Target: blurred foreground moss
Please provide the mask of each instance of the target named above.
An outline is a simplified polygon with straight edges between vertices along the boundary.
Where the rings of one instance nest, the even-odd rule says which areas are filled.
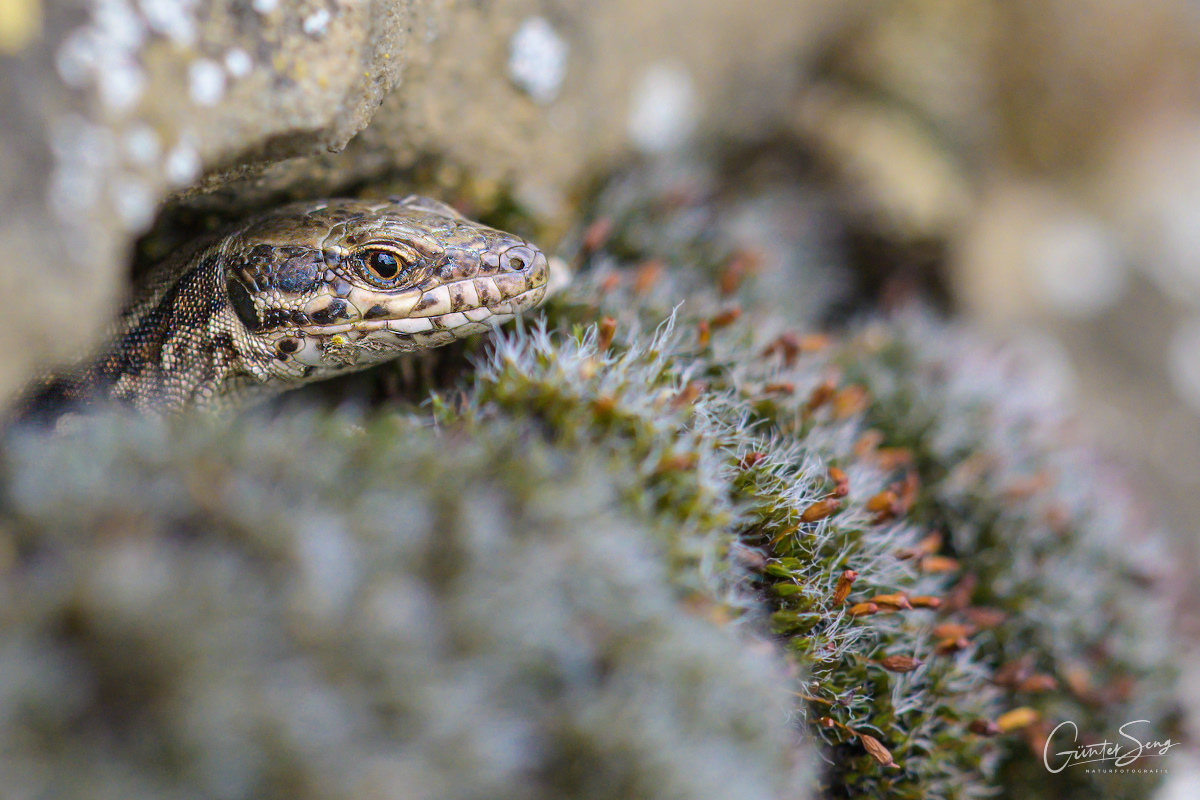
[[[751,652],[714,626],[679,612],[650,543],[663,537],[655,521],[621,513],[595,453],[573,453],[541,443],[519,422],[497,423],[470,438],[436,434],[400,418],[306,414],[269,423],[249,418],[228,429],[101,419],[76,436],[55,441],[20,440],[9,451],[0,674],[0,774],[6,798],[234,798],[775,797],[795,786],[792,745],[785,730],[787,699],[770,658]]]
[[[1172,652],[1152,543],[1119,485],[1062,436],[1058,410],[1004,357],[919,314],[864,325],[837,339],[811,332],[822,285],[798,260],[773,266],[724,242],[717,213],[703,192],[648,196],[619,183],[596,203],[600,221],[564,250],[581,274],[544,314],[496,340],[465,377],[420,406],[385,406],[367,413],[286,406],[226,423],[97,418],[58,438],[17,431],[6,445],[0,621],[0,780],[13,797],[162,798],[846,797],[859,798],[1146,797],[1152,775],[1047,774],[1040,745],[1058,720],[1075,720],[1085,742],[1107,737],[1128,719],[1149,719],[1157,736],[1170,735]],[[806,771],[810,749],[826,760],[817,779]]]

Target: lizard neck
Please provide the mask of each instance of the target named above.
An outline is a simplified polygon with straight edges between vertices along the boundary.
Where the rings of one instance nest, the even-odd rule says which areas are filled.
[[[267,377],[250,338],[231,308],[225,289],[223,248],[218,244],[198,254],[175,270],[166,270],[150,279],[148,287],[121,318],[104,357],[94,364],[91,377],[102,395],[145,411],[170,412],[239,393]]]

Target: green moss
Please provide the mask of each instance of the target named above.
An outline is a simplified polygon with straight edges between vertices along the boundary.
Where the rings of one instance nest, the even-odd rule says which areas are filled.
[[[1051,777],[1041,765],[1041,744],[1052,723],[1069,718],[1099,740],[1128,719],[1147,718],[1166,731],[1172,672],[1166,602],[1154,591],[1154,539],[1131,518],[1129,497],[1087,455],[1058,434],[1061,411],[1038,401],[1017,368],[959,331],[918,314],[875,325],[812,353],[791,353],[770,343],[790,323],[805,324],[747,284],[737,297],[723,297],[687,259],[648,282],[646,263],[671,264],[675,246],[669,239],[637,250],[618,226],[614,250],[588,254],[594,267],[549,314],[562,325],[506,338],[480,370],[461,420],[534,414],[552,442],[590,442],[610,453],[629,505],[675,519],[668,542],[674,579],[683,595],[704,594],[714,617],[770,629],[802,672],[797,713],[832,753],[824,789],[831,795],[909,798],[965,798],[992,794],[1001,762],[1006,781],[1021,781],[1023,796],[1057,796],[1078,783],[1096,796],[1146,792],[1148,779],[1123,775],[1116,790],[1111,778]],[[851,617],[846,606],[897,593],[940,601],[942,607]],[[1013,734],[991,738],[971,731],[1018,708],[1032,708],[1038,719]],[[831,465],[846,473],[849,491],[832,514],[807,521],[804,512],[832,493]],[[587,317],[618,319],[613,347],[597,346],[598,329],[577,327]],[[885,766],[863,750],[860,734],[875,736],[899,765]],[[845,604],[833,602],[838,577],[847,569],[859,575]],[[922,662],[908,673],[888,672],[878,661],[899,654]],[[671,229],[650,207],[641,214],[622,209],[614,217]],[[710,236],[699,264],[721,264],[720,243]],[[721,327],[734,303],[749,300],[740,318]],[[670,314],[661,299],[687,299]],[[880,502],[904,509],[880,514]]]
[[[826,764],[816,782],[823,797],[921,798],[1146,796],[1143,776],[1047,775],[1036,747],[1048,724],[1067,718],[1101,738],[1127,719],[1146,718],[1167,736],[1173,657],[1145,535],[1102,469],[1058,434],[1058,415],[995,353],[920,313],[858,326],[834,340],[803,337],[833,291],[807,258],[765,259],[739,283],[719,204],[705,191],[662,191],[645,178],[614,183],[594,204],[613,229],[606,243],[569,244],[561,254],[580,269],[574,285],[534,319],[473,352],[474,368],[426,370],[435,396],[414,406],[396,401],[399,367],[225,423],[98,418],[59,438],[19,432],[7,442],[0,545],[0,774],[27,797],[800,797],[810,785],[799,754],[819,748]],[[367,381],[384,400],[365,413],[328,410],[340,391],[359,392]],[[1004,735],[977,733],[1016,708],[1034,709],[1036,720]]]
[[[546,445],[520,421],[496,421],[470,437],[443,435],[399,417],[306,414],[271,421],[249,417],[229,427],[98,418],[80,433],[55,440],[22,437],[10,444],[4,542],[14,558],[0,578],[5,611],[0,659],[0,764],[10,796],[158,798],[167,797],[774,797],[800,790],[778,666],[717,627],[680,612],[651,543],[662,537],[656,521],[621,511],[601,453]]]

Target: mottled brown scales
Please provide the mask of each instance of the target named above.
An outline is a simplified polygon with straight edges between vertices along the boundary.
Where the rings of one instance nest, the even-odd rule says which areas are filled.
[[[156,267],[137,288],[132,302],[119,316],[112,335],[96,355],[75,367],[40,382],[18,415],[24,419],[51,418],[65,410],[104,400],[123,401],[145,412],[170,413],[190,408],[221,409],[233,407],[308,383],[380,363],[405,352],[435,347],[486,329],[542,302],[549,274],[545,257],[535,246],[515,236],[469,221],[443,203],[416,196],[374,201],[326,200],[290,205],[251,220],[222,237],[201,244]]]

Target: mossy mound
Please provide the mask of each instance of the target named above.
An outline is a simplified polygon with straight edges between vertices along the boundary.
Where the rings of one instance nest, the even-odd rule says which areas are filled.
[[[823,797],[976,798],[1006,789],[1012,797],[1145,797],[1150,775],[1047,774],[1039,746],[1057,720],[1075,720],[1087,742],[1139,717],[1167,736],[1173,656],[1148,538],[1120,489],[1059,433],[1058,415],[1004,359],[918,312],[832,336],[813,333],[811,319],[835,284],[806,271],[804,258],[781,262],[730,251],[711,192],[653,192],[634,179],[600,195],[596,222],[562,253],[579,269],[575,283],[538,316],[475,352],[475,367],[419,406],[387,402],[369,412],[301,409],[295,401],[227,423],[97,418],[58,438],[19,432],[7,444],[0,697],[0,772],[27,797],[801,797],[816,789]],[[810,783],[800,754],[815,747],[828,763]],[[396,368],[375,374],[379,385],[395,385]]]
[[[21,439],[9,452],[2,623],[0,765],[7,797],[120,798],[236,798],[775,797],[799,786],[779,664],[716,626],[680,612],[651,543],[664,537],[654,520],[622,512],[596,454],[547,446],[518,421],[498,422],[470,438],[436,433],[389,414],[370,419],[306,414],[267,423],[250,418],[228,428],[98,418],[84,432],[56,441]]]

